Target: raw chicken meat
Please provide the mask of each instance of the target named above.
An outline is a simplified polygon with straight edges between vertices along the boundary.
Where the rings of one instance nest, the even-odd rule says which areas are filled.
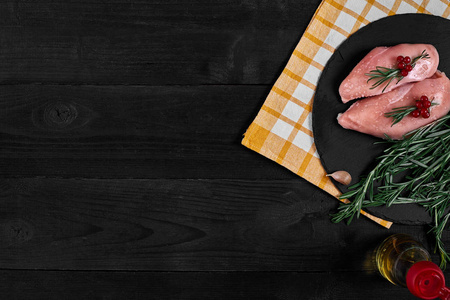
[[[450,110],[450,81],[443,72],[437,71],[432,77],[419,82],[406,84],[389,92],[384,94],[363,99],[356,102],[344,113],[338,115],[338,122],[343,128],[354,130],[381,138],[385,138],[384,133],[393,139],[403,139],[403,136],[415,129],[419,128],[440,118],[447,114]],[[434,103],[439,104],[431,106],[430,111],[430,118],[425,118],[421,117],[415,118],[410,115],[405,116],[400,122],[392,126],[393,119],[384,116],[385,113],[391,112],[393,108],[411,105],[415,105],[416,101],[423,95],[427,96]]]
[[[388,92],[405,84],[418,81],[431,77],[437,70],[439,62],[439,56],[435,47],[428,44],[400,44],[393,47],[376,47],[365,56],[356,66],[344,80],[339,87],[339,93],[344,103],[354,99],[382,94],[386,83],[383,84],[371,90],[372,85],[378,80],[374,79],[367,82],[370,77],[365,75],[379,66],[389,68],[397,68],[397,56],[408,56],[412,59],[421,55],[422,51],[426,51],[431,58],[425,59],[419,59],[416,63],[415,67],[397,84],[398,78],[394,78],[383,92]]]

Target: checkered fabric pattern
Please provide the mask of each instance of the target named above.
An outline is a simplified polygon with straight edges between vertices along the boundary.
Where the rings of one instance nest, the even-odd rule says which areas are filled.
[[[327,176],[321,164],[314,142],[314,138],[312,130],[312,102],[318,80],[325,65],[336,49],[348,36],[369,23],[384,17],[397,14],[412,13],[418,13],[431,14],[449,18],[450,14],[450,0],[323,0],[313,17],[282,73],[274,85],[257,116],[246,132],[242,144],[280,164],[338,198],[340,193]],[[375,217],[365,212],[361,213],[383,226],[389,228],[393,223]]]

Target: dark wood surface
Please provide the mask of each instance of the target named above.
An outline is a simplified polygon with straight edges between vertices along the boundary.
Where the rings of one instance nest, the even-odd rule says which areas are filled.
[[[275,163],[240,145],[242,135],[255,116],[321,1],[177,1],[28,1],[5,1],[0,4],[0,290],[1,299],[389,299],[414,299],[406,289],[393,286],[374,272],[371,263],[372,250],[385,236],[399,232],[412,234],[431,250],[433,245],[424,226],[395,225],[387,230],[362,217],[350,225],[330,223],[330,216],[339,205],[335,199]],[[450,235],[445,231],[444,240],[450,244]]]

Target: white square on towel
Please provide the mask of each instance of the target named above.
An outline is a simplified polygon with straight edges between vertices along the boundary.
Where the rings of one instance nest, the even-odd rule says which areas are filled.
[[[306,118],[302,125],[305,128],[311,131],[312,131],[312,113],[309,113]]]
[[[402,2],[399,7],[397,11],[397,14],[412,13],[416,13],[417,11],[417,9],[410,5],[405,2]]]
[[[381,5],[383,5],[385,7],[390,10],[392,9],[396,1],[397,0],[381,0],[383,1],[379,1]]]
[[[317,83],[321,73],[321,71],[315,67],[311,65],[309,65],[309,66],[303,77],[306,80],[311,83],[315,85],[317,85]]]
[[[361,14],[364,8],[367,3],[366,1],[358,0],[347,0],[345,7],[353,11],[359,15]]]
[[[311,89],[305,85],[301,83],[297,86],[297,87],[293,94],[293,96],[301,101],[306,104],[310,104],[309,103],[312,98],[314,94],[314,90]]]
[[[297,122],[302,114],[304,110],[302,107],[290,101],[286,104],[286,105],[282,113],[282,115],[283,115],[295,122]]]
[[[338,32],[332,29],[331,29],[324,42],[329,45],[333,47],[333,48],[337,48],[346,38],[347,37]]]
[[[332,55],[332,52],[331,52],[326,49],[322,47],[321,47],[316,54],[314,58],[314,62],[315,61],[323,66],[325,66],[328,60]]]
[[[335,25],[339,27],[349,33],[350,33],[352,29],[356,22],[356,19],[348,14],[342,11],[339,15],[335,22]]]
[[[317,150],[316,150],[313,155],[315,157],[320,158],[318,154]]]
[[[296,136],[293,141],[293,144],[307,152],[309,152],[310,149],[314,142],[312,137],[301,131],[298,131],[298,132]]]
[[[426,7],[427,10],[433,14],[438,15],[442,15],[445,10],[446,8],[447,10],[448,5],[440,1],[430,1]]]
[[[294,127],[285,122],[280,119],[278,119],[271,131],[272,132],[277,135],[286,140],[287,140],[292,131]]]
[[[387,16],[384,12],[374,6],[373,5],[367,14],[365,18],[369,21],[372,22],[384,17]]]

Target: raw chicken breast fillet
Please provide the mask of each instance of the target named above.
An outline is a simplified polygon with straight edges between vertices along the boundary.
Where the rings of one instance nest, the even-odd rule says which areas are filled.
[[[338,115],[338,122],[342,127],[368,134],[385,139],[384,133],[393,139],[403,139],[403,136],[411,131],[430,123],[446,115],[450,110],[450,81],[444,73],[437,71],[432,77],[419,82],[406,84],[390,92],[380,95],[371,97],[357,101],[344,113]],[[384,114],[392,111],[393,108],[411,105],[415,105],[416,101],[423,95],[427,96],[430,100],[438,105],[431,106],[430,111],[430,118],[425,118],[421,117],[415,118],[410,115],[405,116],[400,122],[392,126],[393,119],[385,117]]]
[[[376,78],[367,82],[370,77],[365,75],[379,66],[389,68],[397,68],[397,56],[409,56],[412,60],[416,57],[421,55],[424,49],[429,54],[430,58],[418,60],[412,71],[397,84],[398,79],[394,78],[386,88],[384,92],[388,92],[394,89],[411,82],[421,81],[432,76],[437,70],[439,62],[439,56],[435,47],[428,44],[401,44],[391,47],[376,47],[365,56],[356,66],[344,80],[339,87],[339,93],[344,104],[350,100],[382,94],[386,83],[371,90],[372,85],[378,80]]]

